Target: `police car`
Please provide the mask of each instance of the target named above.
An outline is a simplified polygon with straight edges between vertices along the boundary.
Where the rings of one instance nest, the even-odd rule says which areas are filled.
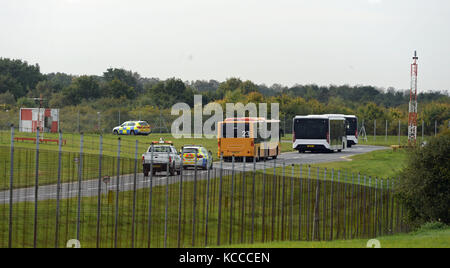
[[[196,166],[201,168],[205,170],[214,168],[213,167],[213,160],[212,153],[205,148],[201,146],[197,145],[186,145],[185,147],[184,145],[180,151],[181,155],[182,153],[183,168],[193,167],[195,168]]]
[[[151,132],[150,126],[147,122],[143,121],[128,121],[119,126],[114,128],[113,130],[113,134],[118,135],[149,135]]]

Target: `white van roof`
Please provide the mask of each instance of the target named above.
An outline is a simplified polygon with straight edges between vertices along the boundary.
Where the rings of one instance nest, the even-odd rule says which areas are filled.
[[[314,115],[300,116],[296,116],[295,119],[326,119],[335,118],[344,119],[345,121],[345,117],[344,115],[334,114],[325,114],[321,115]]]

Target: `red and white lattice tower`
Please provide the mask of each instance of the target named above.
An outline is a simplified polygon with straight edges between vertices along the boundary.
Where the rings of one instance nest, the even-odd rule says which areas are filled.
[[[418,66],[417,62],[418,58],[415,50],[413,59],[413,63],[411,66],[411,86],[410,95],[409,112],[408,135],[408,141],[409,145],[415,145],[417,138],[417,102],[417,86]]]

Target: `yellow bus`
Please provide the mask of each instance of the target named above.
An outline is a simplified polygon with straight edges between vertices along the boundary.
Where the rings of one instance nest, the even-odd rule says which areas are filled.
[[[234,155],[236,161],[243,160],[244,156],[251,161],[255,156],[257,161],[269,158],[276,159],[281,152],[280,135],[277,137],[262,138],[263,127],[270,131],[274,123],[279,124],[280,120],[268,120],[264,118],[259,118],[246,117],[242,118],[228,118],[221,122],[219,122],[217,130],[218,132],[218,158],[222,155],[225,161],[230,161]]]

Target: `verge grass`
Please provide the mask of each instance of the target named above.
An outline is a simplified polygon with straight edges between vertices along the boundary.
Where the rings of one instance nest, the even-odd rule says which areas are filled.
[[[380,240],[381,248],[450,248],[450,227],[446,227],[445,229],[419,231],[406,234],[400,234],[389,236],[378,237],[375,239]],[[284,242],[262,243],[248,244],[232,246],[230,248],[236,247],[241,248],[367,248],[368,239],[354,239],[352,240],[320,241],[310,242],[303,241],[295,242]]]

